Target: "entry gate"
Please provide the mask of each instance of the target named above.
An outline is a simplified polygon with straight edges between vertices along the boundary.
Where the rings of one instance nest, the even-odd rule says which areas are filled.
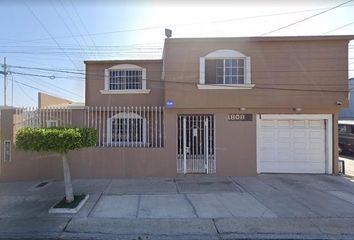
[[[177,115],[177,131],[178,135],[177,142],[177,173],[216,173],[215,145],[215,132],[214,115]]]

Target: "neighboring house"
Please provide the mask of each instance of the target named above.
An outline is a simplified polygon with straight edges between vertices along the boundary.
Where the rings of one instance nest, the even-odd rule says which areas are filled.
[[[339,114],[339,119],[342,120],[354,120],[354,97],[352,93],[354,90],[354,78],[350,78],[349,81],[348,86],[349,84],[349,106],[346,108],[341,109],[340,113]]]
[[[58,106],[67,106],[72,103],[72,101],[54,96],[49,95],[44,93],[39,92],[38,95],[38,108],[42,108]]]
[[[338,174],[338,115],[341,108],[348,106],[348,43],[354,36],[303,36],[297,37],[204,38],[166,39],[162,60],[150,60],[86,61],[86,98],[85,107],[70,110],[71,125],[97,128],[99,135],[97,147],[69,154],[74,177],[174,176],[185,173],[203,173],[224,176],[253,176],[259,173],[319,173]],[[2,164],[1,179],[47,178],[60,176],[60,162],[51,160],[59,157],[24,153],[14,151],[11,161]],[[58,114],[51,118],[67,118]],[[12,119],[7,112],[7,122]],[[11,136],[12,131],[5,136]]]

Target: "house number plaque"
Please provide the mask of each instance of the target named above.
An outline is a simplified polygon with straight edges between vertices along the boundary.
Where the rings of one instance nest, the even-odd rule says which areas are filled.
[[[237,114],[229,113],[227,119],[229,121],[252,121],[253,117],[253,115],[251,114]]]

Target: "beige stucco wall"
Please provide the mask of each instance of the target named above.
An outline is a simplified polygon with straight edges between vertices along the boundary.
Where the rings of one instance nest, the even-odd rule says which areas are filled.
[[[85,62],[86,66],[86,77],[85,92],[86,106],[161,106],[164,102],[164,85],[161,79],[162,69],[162,60],[121,60],[119,61],[89,61]],[[147,88],[152,90],[149,94],[101,94],[100,91],[104,89],[104,79],[105,69],[106,69],[119,64],[131,64],[146,68]]]
[[[305,40],[291,41],[247,41],[247,39],[234,39],[197,39],[193,40],[167,39],[165,43],[165,90],[165,99],[173,100],[176,108],[220,108],[235,107],[258,108],[289,108],[298,107],[310,109],[321,108],[331,108],[335,106],[337,101],[341,101],[344,107],[348,105],[347,95],[348,85],[348,40],[328,40],[324,39],[309,41]],[[211,52],[220,49],[229,49],[238,51],[251,57],[251,82],[256,85],[253,89],[233,90],[206,90],[196,89],[199,82],[200,58]],[[286,88],[305,89],[305,91],[287,91],[271,88]],[[336,90],[344,92],[323,92],[307,91],[312,90]],[[327,84],[331,86],[322,86]]]
[[[67,106],[71,103],[73,103],[69,100],[53,96],[43,93],[39,92],[38,95],[38,107],[40,108],[44,108],[50,106]]]
[[[227,120],[228,113],[241,113],[239,109],[231,108],[229,109],[209,109],[205,110],[197,109],[167,109],[165,116],[166,131],[164,148],[117,148],[101,147],[86,149],[69,153],[69,161],[71,168],[73,178],[94,178],[117,177],[172,177],[176,176],[176,146],[177,140],[176,136],[177,114],[214,114],[215,118],[216,136],[215,142],[216,154],[216,175],[221,176],[252,176],[256,175],[257,160],[256,129],[256,114],[262,113],[266,114],[283,113],[291,114],[294,111],[287,109],[272,109],[265,111],[261,109],[254,109],[241,112],[253,114],[253,120],[244,122],[232,121]],[[5,162],[1,161],[1,168],[0,181],[56,178],[57,179],[62,179],[62,167],[60,157],[56,154],[48,153],[42,154],[13,151],[12,162]],[[337,149],[338,139],[336,122],[337,116],[336,109],[327,110],[321,109],[312,109],[314,110],[302,112],[303,114],[319,114],[333,114],[334,125],[333,126],[333,147],[334,173],[337,173],[338,154]],[[11,130],[4,134],[5,138],[11,138]],[[8,122],[10,114],[2,114],[8,116],[4,118]],[[78,119],[75,124],[81,124],[82,120]]]

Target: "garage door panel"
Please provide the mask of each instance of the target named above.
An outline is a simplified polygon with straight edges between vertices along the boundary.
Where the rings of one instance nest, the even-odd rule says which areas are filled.
[[[323,151],[324,150],[323,145],[321,142],[311,142],[309,145],[309,150],[312,151],[317,151],[315,152],[319,151]]]
[[[291,123],[291,121],[289,120],[280,120],[276,121],[277,124],[275,125],[279,128],[289,128],[289,127]]]
[[[322,120],[309,120],[309,128],[319,128],[323,129],[324,127],[324,121]]]
[[[269,150],[273,151],[276,150],[276,146],[272,143],[270,142],[266,142],[262,145],[261,149],[262,147],[262,151],[266,151]]]
[[[304,120],[294,120],[293,123],[293,127],[296,128],[304,128],[306,125],[306,121]]]
[[[321,162],[323,161],[323,157],[322,154],[316,153],[310,153],[309,155],[308,153],[309,159],[310,157],[311,162]]]
[[[293,146],[294,153],[300,153],[302,152],[307,151],[308,147],[308,144],[305,142],[294,142],[292,146]]]
[[[294,130],[293,133],[293,137],[296,138],[301,138],[299,139],[305,138],[307,134],[306,131],[302,130]]]
[[[320,139],[322,140],[324,136],[324,132],[323,130],[319,130],[317,131],[309,131],[309,135],[310,139]]]
[[[273,138],[275,137],[275,133],[276,133],[275,129],[269,128],[264,128],[262,132],[262,137],[269,138]]]
[[[295,154],[292,158],[293,161],[299,163],[303,163],[301,162],[305,163],[308,162],[308,155],[303,153],[304,154]]]
[[[263,155],[262,156],[261,161],[263,162],[267,162],[271,161],[276,158],[276,153],[273,151],[265,151]]]
[[[260,140],[259,172],[300,173],[325,173],[325,120],[301,120],[265,120],[265,124],[261,119]]]
[[[262,120],[261,125],[263,126],[261,127],[265,129],[271,127],[275,127],[275,120]]]
[[[290,151],[291,147],[291,142],[278,142],[277,148],[279,152],[280,150],[285,151],[287,152]]]
[[[273,172],[280,173],[289,173],[289,168],[293,169],[292,170],[291,173],[324,173],[321,169],[322,165],[322,163],[316,163],[301,162],[303,163],[295,162],[281,163],[273,161],[274,162],[267,162],[262,164],[261,167],[262,168],[264,173],[275,173]],[[276,166],[276,167],[273,166],[277,165]]]
[[[291,134],[290,130],[279,130],[277,133],[277,137],[280,138],[284,138],[284,140],[288,139],[291,135]]]

